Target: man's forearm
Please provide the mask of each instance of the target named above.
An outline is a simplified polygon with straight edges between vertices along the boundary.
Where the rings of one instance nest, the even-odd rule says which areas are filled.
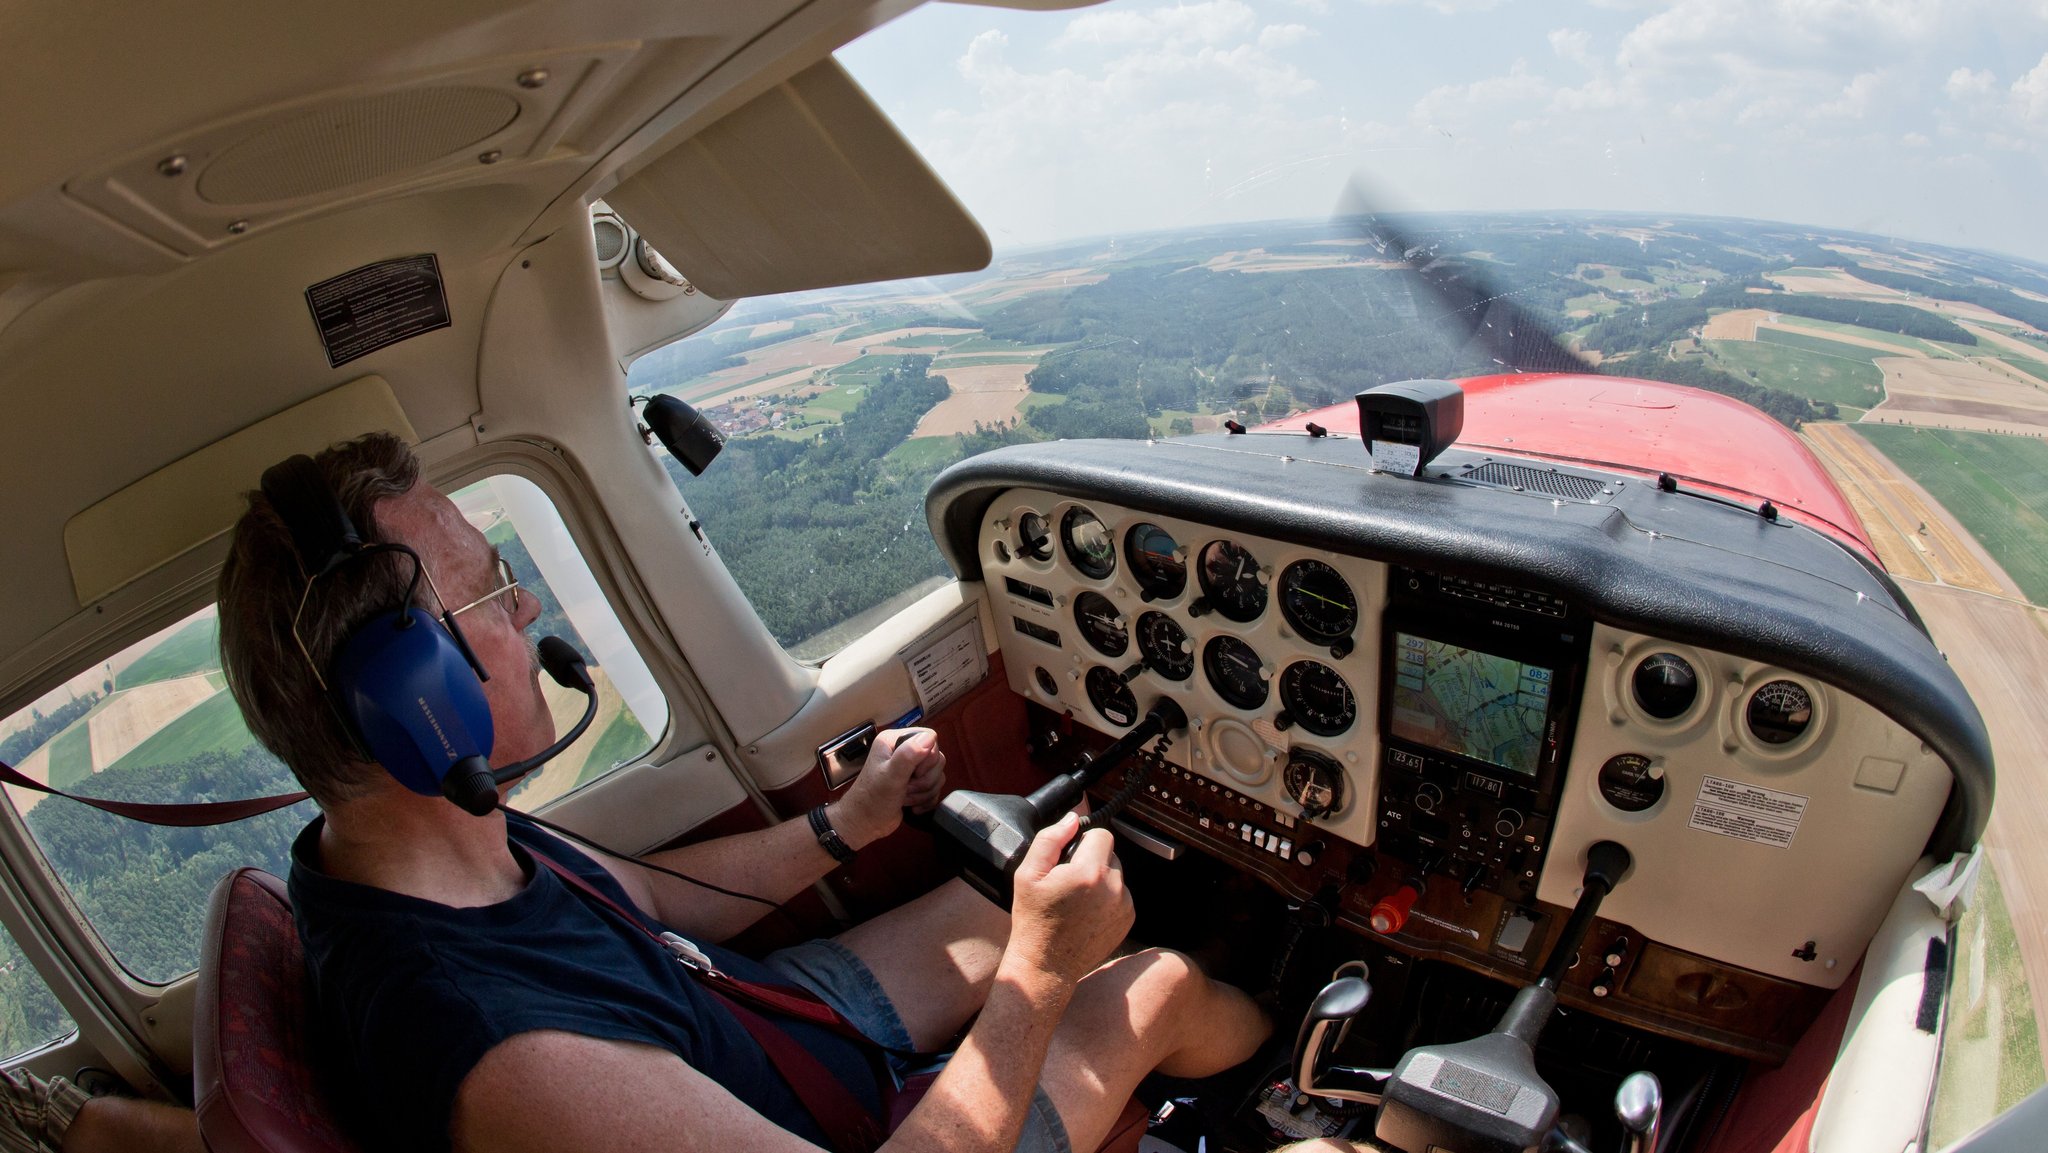
[[[838,862],[819,844],[805,817],[797,817],[763,829],[731,835],[646,856],[645,860],[719,886],[782,904],[828,874]],[[739,933],[766,914],[765,906],[724,896],[656,873],[650,876],[656,907],[651,911],[659,920],[683,933],[719,942]]]
[[[927,1093],[882,1148],[890,1153],[935,1153],[942,1150],[963,1153],[1007,1153],[1015,1147],[1028,1115],[1053,1034],[1073,994],[1073,985],[1041,970],[1015,961],[1011,955],[998,970],[991,992],[972,1029]]]

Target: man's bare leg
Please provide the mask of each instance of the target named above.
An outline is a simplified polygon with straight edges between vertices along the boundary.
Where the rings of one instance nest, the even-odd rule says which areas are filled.
[[[1244,992],[1205,977],[1186,957],[1169,951],[1147,950],[1110,961],[1082,981],[1054,1036],[1040,1084],[1058,1110],[1074,1150],[1093,1150],[1103,1140],[1140,1081],[1154,1070],[1178,1077],[1200,1077],[1220,1072],[1250,1058],[1271,1032],[1272,1024]]]
[[[854,952],[871,970],[898,1011],[917,1049],[934,1050],[949,1044],[986,1001],[991,982],[1009,937],[1010,916],[957,878],[912,901],[840,934],[836,940]]]

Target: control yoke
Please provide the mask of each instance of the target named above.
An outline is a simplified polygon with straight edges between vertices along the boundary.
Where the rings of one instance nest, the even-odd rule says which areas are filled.
[[[1347,976],[1330,983],[1312,1004],[1295,1047],[1296,1084],[1302,1093],[1381,1105],[1374,1136],[1398,1149],[1452,1153],[1532,1153],[1537,1150],[1572,1151],[1583,1147],[1554,1127],[1561,1100],[1535,1069],[1534,1048],[1555,1007],[1559,982],[1584,942],[1603,899],[1630,871],[1633,859],[1623,845],[1603,840],[1589,849],[1582,893],[1534,983],[1518,991],[1493,1031],[1465,1042],[1411,1048],[1391,1072],[1328,1066],[1336,1044],[1332,1031],[1363,1009],[1371,992],[1361,977]],[[1662,1096],[1652,1074],[1631,1076],[1617,1096],[1616,1110],[1629,1137],[1630,1153],[1653,1150]]]
[[[1081,800],[1086,788],[1153,740],[1188,727],[1187,715],[1179,705],[1162,696],[1133,728],[1094,757],[1085,757],[1076,769],[1056,776],[1026,797],[959,789],[947,795],[933,815],[935,824],[964,849],[967,881],[1007,908],[1012,877],[1036,833],[1054,822]],[[1091,813],[1084,828],[1102,825],[1120,805],[1115,801]],[[1127,799],[1128,791],[1115,800]]]

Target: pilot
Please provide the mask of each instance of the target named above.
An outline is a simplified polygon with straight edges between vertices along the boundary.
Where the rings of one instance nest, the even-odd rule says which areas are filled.
[[[288,525],[260,492],[238,524],[220,587],[221,646],[228,682],[251,730],[292,769],[322,811],[295,841],[289,887],[312,975],[318,1040],[342,1114],[379,1148],[537,1150],[848,1148],[864,1142],[826,1097],[880,1115],[903,1053],[951,1050],[951,1057],[886,1138],[888,1149],[1093,1150],[1146,1073],[1204,1077],[1247,1059],[1271,1026],[1243,992],[1208,979],[1179,954],[1154,949],[1113,957],[1134,916],[1106,831],[1090,830],[1062,863],[1079,823],[1072,815],[1038,835],[1017,875],[1012,913],[1005,914],[957,880],[841,934],[751,960],[717,946],[764,915],[764,905],[793,898],[836,867],[833,837],[854,852],[894,831],[906,806],[930,807],[943,789],[944,758],[928,729],[887,731],[846,793],[807,819],[649,855],[648,864],[582,849],[501,808],[482,817],[408,788],[364,755],[323,693],[321,674],[349,632],[406,600],[410,562],[391,551],[346,563],[309,584]],[[427,482],[401,440],[374,434],[320,453],[317,471],[365,540],[409,546],[426,570],[413,601],[439,617],[443,597],[484,669],[498,766],[528,758],[555,739],[530,627],[541,605],[514,582],[490,542]],[[751,1025],[722,981],[801,987],[807,1009],[782,1012],[750,1001]],[[821,1000],[848,1026],[811,1022]],[[791,1078],[791,1061],[825,1075]],[[688,939],[664,946],[657,930]]]

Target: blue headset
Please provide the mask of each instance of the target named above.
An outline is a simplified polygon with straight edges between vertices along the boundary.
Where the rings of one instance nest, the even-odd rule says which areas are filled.
[[[484,815],[497,806],[496,782],[489,763],[494,741],[493,719],[482,685],[489,677],[435,589],[438,619],[413,601],[426,570],[418,554],[402,544],[364,541],[316,463],[307,455],[296,455],[265,470],[260,488],[289,530],[307,585],[292,624],[293,639],[310,663],[311,657],[298,633],[298,619],[322,578],[379,554],[397,554],[409,560],[413,569],[403,601],[375,612],[338,646],[325,670],[312,667],[342,725],[361,750],[409,790],[425,796],[444,796],[469,812]]]

